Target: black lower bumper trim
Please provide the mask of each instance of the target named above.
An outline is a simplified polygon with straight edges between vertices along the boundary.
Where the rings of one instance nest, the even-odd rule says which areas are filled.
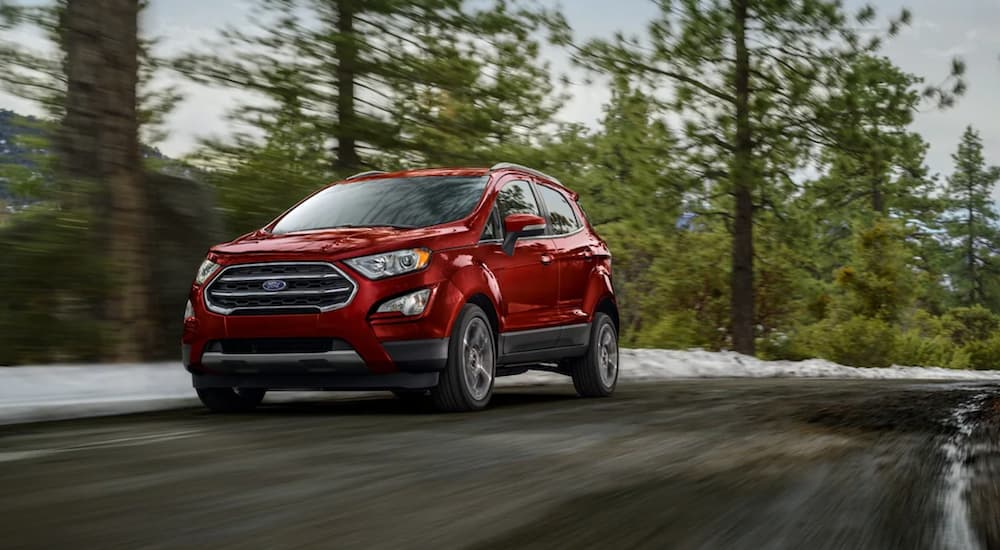
[[[439,339],[410,340],[383,342],[383,347],[392,360],[398,370],[406,372],[435,372],[443,370],[446,366],[448,354],[449,338]]]
[[[439,375],[435,371],[421,373],[401,373],[354,375],[313,374],[303,375],[241,375],[237,374],[217,375],[198,374],[191,376],[194,388],[226,387],[231,388],[261,388],[273,390],[382,390],[405,389],[427,389],[437,385]]]

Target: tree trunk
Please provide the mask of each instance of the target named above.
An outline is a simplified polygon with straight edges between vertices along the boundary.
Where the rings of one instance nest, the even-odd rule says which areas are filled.
[[[749,54],[746,42],[747,0],[734,0],[732,4],[734,15],[735,66],[734,70],[736,131],[732,175],[733,192],[735,203],[732,249],[731,300],[731,331],[734,351],[752,356],[755,352],[754,331],[753,246],[753,206],[752,197],[754,176],[752,162],[752,142],[749,101],[750,97],[749,79],[750,69]]]
[[[873,176],[872,183],[872,208],[875,213],[880,214],[884,216],[887,213],[884,199],[882,191],[881,176]]]
[[[868,163],[871,191],[871,205],[873,212],[884,217],[888,213],[884,190],[886,182],[885,169],[878,153],[874,152]]]
[[[970,188],[968,195],[967,216],[967,258],[968,274],[970,286],[967,305],[971,306],[977,303],[977,298],[981,298],[981,287],[976,267],[974,218],[973,199],[974,191]]]
[[[69,0],[66,6],[64,44],[66,49],[68,82],[66,112],[61,131],[63,171],[71,182],[95,182],[100,205],[98,214],[105,223],[102,243],[107,246],[107,266],[114,285],[104,309],[115,330],[116,343],[113,355],[118,361],[142,360],[151,340],[151,322],[150,265],[148,261],[147,208],[139,146],[137,110],[138,54],[138,0]]]
[[[337,82],[337,111],[338,123],[336,129],[337,149],[336,170],[356,170],[361,164],[357,151],[356,134],[357,130],[355,112],[355,87],[356,69],[358,57],[357,38],[354,33],[355,11],[354,4],[355,0],[336,0],[337,16],[337,39],[335,49],[337,60],[336,78]]]

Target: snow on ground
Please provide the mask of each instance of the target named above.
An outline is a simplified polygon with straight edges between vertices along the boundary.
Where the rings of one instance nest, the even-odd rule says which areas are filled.
[[[197,401],[188,375],[178,363],[53,366],[35,366],[0,368],[0,424],[157,410],[196,405]],[[764,361],[730,352],[635,349],[621,351],[621,378],[622,382],[683,378],[766,377],[794,377],[1000,381],[1000,371],[961,371],[948,369],[917,367],[855,368],[817,359],[798,362],[788,361]],[[499,387],[569,382],[567,378],[553,373],[533,372],[498,380]],[[283,400],[296,398],[293,393],[276,397]]]
[[[822,359],[813,359],[802,361],[766,361],[732,352],[716,352],[700,350],[625,349],[621,351],[621,380],[647,381],[665,379],[700,378],[765,378],[780,377],[803,378],[880,379],[1000,381],[1000,371],[984,371],[958,370],[935,367],[914,367],[896,366],[885,368],[862,368],[845,366]],[[565,380],[564,376],[542,372],[530,372],[519,376],[500,379],[499,385],[520,385]]]
[[[197,404],[197,399],[191,385],[190,377],[179,363],[52,366],[32,366],[0,368],[0,424],[157,410]]]
[[[862,368],[845,366],[822,359],[813,359],[802,361],[766,361],[732,352],[715,352],[700,350],[622,349],[621,361],[622,375],[626,379],[651,380],[666,378],[695,378],[740,377],[758,378],[775,377],[890,379],[971,380],[1000,380],[1000,371],[980,371],[958,370],[935,367],[914,367]]]

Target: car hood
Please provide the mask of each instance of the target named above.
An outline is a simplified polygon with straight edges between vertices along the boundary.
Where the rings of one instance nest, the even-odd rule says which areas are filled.
[[[337,259],[382,252],[406,247],[425,246],[433,249],[439,245],[437,241],[467,233],[467,227],[463,226],[443,226],[415,229],[400,229],[384,227],[331,229],[275,234],[259,231],[243,236],[233,241],[213,247],[211,252],[221,256],[240,255],[277,255],[300,256],[322,255],[324,259]]]

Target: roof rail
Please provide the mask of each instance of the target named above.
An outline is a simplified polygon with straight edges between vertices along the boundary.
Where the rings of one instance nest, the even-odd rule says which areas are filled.
[[[554,182],[560,185],[563,185],[558,179],[538,170],[514,163],[505,162],[501,162],[491,166],[490,171],[491,172],[503,169],[513,169],[523,171]]]
[[[384,174],[387,172],[380,170],[369,170],[371,171],[366,171],[354,174],[344,179],[347,180],[351,180],[367,176],[380,174]]]

